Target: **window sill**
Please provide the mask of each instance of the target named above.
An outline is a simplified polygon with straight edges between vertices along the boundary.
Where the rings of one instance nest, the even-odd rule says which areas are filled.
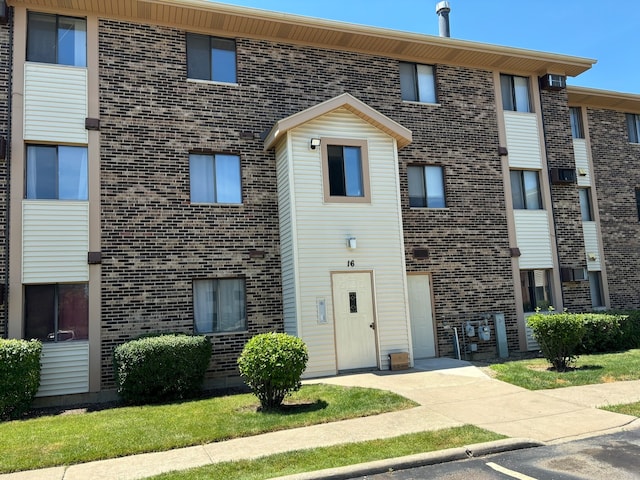
[[[440,103],[424,102],[418,101],[402,100],[402,103],[406,104],[421,105],[427,106],[440,107],[441,105]]]
[[[410,207],[410,210],[415,211],[448,211],[451,209],[448,207]]]
[[[200,84],[217,85],[226,86],[237,87],[241,86],[237,83],[233,82],[225,82],[209,80],[200,79],[186,78],[187,82]]]
[[[236,207],[240,207],[244,205],[243,203],[226,203],[204,202],[190,202],[191,207],[192,206],[219,206]]]
[[[248,330],[241,330],[241,331],[219,332],[197,332],[196,334],[194,330],[194,334],[199,335],[205,335],[213,337],[219,337],[229,335],[245,335],[249,333]]]

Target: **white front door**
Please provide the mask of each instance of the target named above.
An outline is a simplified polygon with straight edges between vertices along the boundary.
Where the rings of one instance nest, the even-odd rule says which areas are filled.
[[[357,272],[355,273],[337,273],[332,275],[334,317],[336,337],[337,369],[344,370],[377,367],[375,324],[372,290],[372,281],[370,272]]]
[[[407,278],[409,303],[413,350],[413,358],[427,358],[436,356],[432,306],[431,297],[430,275],[408,275]]]

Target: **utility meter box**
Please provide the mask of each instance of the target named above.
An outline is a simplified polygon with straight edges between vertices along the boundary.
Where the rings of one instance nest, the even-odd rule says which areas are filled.
[[[390,364],[390,370],[405,370],[409,368],[409,354],[406,352],[402,352],[398,353],[393,353],[389,354]]]
[[[479,327],[479,336],[480,340],[485,341],[491,340],[490,339],[490,327],[487,325],[483,325]]]

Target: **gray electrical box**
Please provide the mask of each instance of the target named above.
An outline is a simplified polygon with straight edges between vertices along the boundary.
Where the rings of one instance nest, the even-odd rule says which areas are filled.
[[[495,313],[494,315],[496,342],[498,353],[499,358],[508,358],[509,356],[507,337],[506,331],[505,318],[504,313]]]

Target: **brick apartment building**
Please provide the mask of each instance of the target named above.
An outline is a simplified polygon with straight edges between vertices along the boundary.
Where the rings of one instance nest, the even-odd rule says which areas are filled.
[[[0,0],[0,251],[0,284],[4,285],[0,336],[14,338],[39,338],[44,341],[41,396],[101,394],[113,389],[112,354],[114,346],[148,332],[207,333],[214,346],[208,380],[222,386],[236,375],[236,359],[247,339],[260,332],[283,331],[302,337],[310,349],[308,376],[323,376],[354,368],[389,368],[389,353],[408,352],[410,357],[502,355],[535,348],[524,324],[535,307],[577,310],[640,307],[640,173],[630,167],[640,160],[640,96],[565,86],[565,79],[591,69],[593,60],[306,18],[193,0],[117,0],[106,2],[55,0]]]

